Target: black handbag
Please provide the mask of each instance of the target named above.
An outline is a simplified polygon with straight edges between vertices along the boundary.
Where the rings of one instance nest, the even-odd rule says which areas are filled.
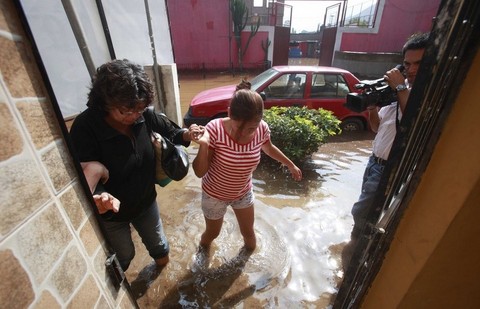
[[[152,132],[152,142],[154,146],[155,153],[156,177],[156,183],[163,187],[173,180],[178,181],[184,178],[188,174],[189,166],[189,158],[186,149],[181,145],[176,145],[166,138],[162,137],[159,133]]]
[[[168,138],[154,131],[152,123],[158,117],[161,119],[171,127],[180,129],[177,124],[172,121],[163,113],[155,113],[152,106],[143,113],[148,132],[150,132],[152,142],[155,154],[155,169],[156,183],[163,187],[165,186],[173,180],[178,181],[184,178],[188,174],[189,166],[189,158],[186,149],[183,145],[176,145]]]

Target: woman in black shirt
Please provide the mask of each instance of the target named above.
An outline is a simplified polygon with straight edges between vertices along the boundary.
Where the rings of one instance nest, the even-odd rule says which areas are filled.
[[[130,229],[131,223],[138,232],[149,253],[160,267],[168,263],[169,246],[164,234],[156,200],[154,151],[150,135],[152,130],[171,140],[176,144],[181,144],[188,147],[192,139],[201,135],[202,128],[194,125],[187,129],[181,129],[164,115],[155,112],[149,107],[154,97],[152,84],[142,67],[127,60],[114,60],[99,67],[93,79],[88,98],[87,109],[75,118],[70,131],[75,150],[85,171],[91,166],[97,167],[98,175],[94,176],[86,172],[89,184],[95,176],[94,182],[102,178],[105,183],[98,183],[94,193],[94,199],[104,224],[108,240],[116,253],[122,268],[126,270],[135,254]]]

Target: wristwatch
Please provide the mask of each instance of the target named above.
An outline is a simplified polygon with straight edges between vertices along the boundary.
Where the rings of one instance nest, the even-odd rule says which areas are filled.
[[[400,84],[396,86],[396,91],[399,92],[403,91],[407,89],[407,86],[404,84]]]

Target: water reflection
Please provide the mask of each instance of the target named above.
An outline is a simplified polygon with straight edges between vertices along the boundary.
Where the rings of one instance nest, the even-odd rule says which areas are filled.
[[[171,263],[161,271],[156,270],[149,257],[140,245],[127,275],[141,308],[282,308],[286,307],[305,308],[309,307],[327,308],[332,301],[343,275],[340,254],[343,247],[348,240],[353,222],[350,211],[360,192],[361,180],[371,145],[372,133],[338,136],[322,147],[303,168],[305,178],[299,183],[292,181],[287,173],[262,166],[254,173],[255,213],[255,228],[258,239],[258,246],[251,256],[242,251],[243,241],[233,212],[228,210],[220,236],[216,239],[209,252],[198,252],[198,242],[205,225],[200,207],[200,180],[191,173],[183,180],[158,189],[158,200],[166,233],[171,245]],[[195,156],[196,148],[190,147],[191,156]],[[135,234],[135,240],[138,245],[140,240]]]
[[[160,303],[160,308],[173,308],[177,307],[190,308],[231,308],[238,304],[245,303],[258,303],[256,299],[246,300],[255,293],[257,297],[268,298],[276,294],[279,287],[283,286],[290,267],[290,256],[285,245],[271,225],[260,218],[256,221],[256,231],[258,236],[258,247],[253,254],[249,254],[241,247],[243,243],[233,213],[229,211],[225,218],[225,223],[221,234],[208,253],[200,250],[191,255],[187,265],[190,269],[185,276],[178,278],[176,289],[172,289]],[[190,217],[191,223],[195,225],[203,220],[200,211],[189,209],[197,215]]]

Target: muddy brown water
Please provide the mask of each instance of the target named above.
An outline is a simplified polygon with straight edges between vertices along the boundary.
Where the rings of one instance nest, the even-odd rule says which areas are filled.
[[[213,245],[208,255],[198,251],[198,242],[204,227],[204,219],[200,208],[201,180],[194,175],[192,169],[183,181],[169,183],[165,188],[157,187],[159,205],[165,231],[171,247],[170,263],[159,272],[134,231],[136,255],[126,275],[140,308],[328,308],[334,298],[343,277],[340,254],[343,247],[348,240],[353,222],[350,211],[360,192],[361,179],[370,152],[373,134],[369,132],[342,134],[329,139],[302,168],[304,179],[299,182],[293,181],[286,170],[278,166],[273,167],[262,164],[254,173],[255,213],[255,229],[258,241],[258,248],[250,256],[241,251],[243,243],[233,212],[229,209],[220,235]],[[200,74],[180,74],[179,78],[182,112],[186,111],[189,102],[196,93],[208,88],[237,83],[242,77],[228,73],[211,74],[204,77]],[[193,145],[188,148],[192,161],[197,151],[197,146]]]

